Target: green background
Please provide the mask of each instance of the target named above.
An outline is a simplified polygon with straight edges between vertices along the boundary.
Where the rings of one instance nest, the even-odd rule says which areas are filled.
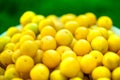
[[[52,14],[56,14],[54,15],[60,16],[66,13],[73,13],[77,15],[82,14],[88,12],[92,12],[96,14],[97,18],[104,15],[108,16],[112,18],[113,22],[114,25],[120,28],[120,7],[119,5],[120,1],[118,0],[6,0],[8,1],[4,0],[0,0],[0,33],[1,33],[8,29],[9,27],[19,25],[19,19],[22,14],[26,11],[29,10],[33,11],[38,14],[41,14],[46,16]]]

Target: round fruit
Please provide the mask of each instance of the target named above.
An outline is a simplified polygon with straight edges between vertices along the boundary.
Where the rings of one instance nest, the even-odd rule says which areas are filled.
[[[13,51],[11,50],[4,50],[0,55],[0,60],[3,65],[6,66],[12,63],[13,63],[12,58]]]
[[[57,16],[52,14],[53,15],[48,15],[46,18],[53,20],[53,21],[58,19],[58,17]]]
[[[76,15],[70,13],[68,14],[63,15],[60,17],[60,21],[65,24],[66,22],[70,21],[74,21],[76,19]]]
[[[45,19],[46,18],[42,15],[35,15],[32,19],[32,21],[30,22],[38,24],[41,20]]]
[[[92,50],[89,54],[93,56],[96,60],[97,61],[97,65],[101,65],[102,63],[103,55],[100,51],[96,50]]]
[[[74,37],[70,45],[69,46],[72,50],[74,46],[74,45],[77,41]]]
[[[56,41],[58,44],[59,45],[67,45],[71,44],[72,40],[73,40],[73,36],[71,32],[69,30],[65,29],[62,29],[58,31],[55,36]]]
[[[99,30],[104,38],[107,39],[108,39],[109,36],[108,31],[108,30],[102,27],[97,27],[97,30]]]
[[[49,76],[49,70],[44,64],[38,63],[40,64],[37,64],[31,69],[30,74],[30,78],[33,80],[48,80]]]
[[[44,19],[39,22],[38,27],[38,28],[41,33],[41,31],[45,26],[50,26],[54,27],[55,25],[53,21],[54,20],[52,20],[48,18],[46,19]]]
[[[75,31],[75,37],[77,40],[82,39],[87,39],[88,32],[89,32],[88,28],[84,27],[78,27]]]
[[[6,80],[11,80],[12,78],[19,77],[19,75],[15,68],[10,68],[6,70],[4,75],[5,79]]]
[[[97,50],[103,53],[107,52],[108,50],[108,44],[107,40],[103,37],[102,36],[98,36],[92,39],[94,40],[91,41],[91,45],[92,49]]]
[[[29,40],[34,41],[34,38],[30,35],[22,35],[20,38],[19,42],[20,42],[21,45],[24,41]]]
[[[15,64],[10,64],[6,67],[6,71],[7,70],[11,68],[15,68]]]
[[[10,42],[6,44],[4,48],[6,51],[6,49],[13,50],[14,50],[15,43]]]
[[[23,30],[31,30],[36,34],[38,34],[39,33],[38,26],[36,23],[29,23],[24,26]]]
[[[17,33],[12,36],[10,41],[14,43],[17,43],[19,40],[21,36],[21,33]]]
[[[32,58],[26,55],[23,55],[21,56],[17,59],[15,63],[15,67],[18,72],[25,73],[29,72],[33,67],[34,66],[34,62]]]
[[[23,31],[22,30],[21,36],[25,35],[29,35],[33,37],[34,40],[36,37],[36,35],[33,30],[27,29]]]
[[[93,80],[97,80],[97,79],[105,77],[110,79],[111,77],[111,73],[109,69],[107,67],[103,66],[99,66],[95,68],[92,72],[92,76]]]
[[[14,51],[12,55],[12,61],[15,63],[19,56],[20,58],[21,54],[20,49],[18,49]]]
[[[80,70],[80,66],[78,61],[76,61],[78,60],[72,57],[69,57],[65,59],[60,63],[60,70],[62,74],[68,77],[74,77],[78,74]]]
[[[116,53],[112,52],[108,52],[104,54],[106,55],[103,56],[103,60],[102,61],[103,65],[107,67],[108,69],[112,70],[119,66],[120,62],[120,58]]]
[[[65,23],[64,28],[69,30],[73,35],[75,31],[79,26],[79,24],[75,21],[69,21]]]
[[[67,50],[69,51],[65,51],[61,56],[62,60],[63,60],[69,57],[77,58],[77,57],[76,53],[71,50]]]
[[[85,14],[88,18],[89,20],[89,26],[95,25],[97,20],[96,19],[96,15],[94,13],[90,12],[89,12]]]
[[[45,26],[41,31],[40,35],[41,33],[41,37],[43,37],[49,35],[53,37],[55,36],[56,32],[56,30],[51,26]]]
[[[108,39],[109,50],[111,51],[118,52],[116,51],[120,50],[120,36],[115,35],[111,35]]]
[[[68,80],[66,76],[62,74],[61,74],[60,70],[53,70],[55,71],[51,72],[50,76],[50,80]]]
[[[97,24],[99,27],[103,27],[107,29],[111,29],[113,23],[112,22],[111,18],[107,16],[102,16],[98,19]]]
[[[58,46],[56,50],[61,56],[65,51],[72,50],[70,47],[66,46]]]
[[[29,23],[30,23],[32,19],[36,14],[34,12],[30,11],[26,11],[20,18],[20,23],[23,27],[24,26]]]
[[[17,28],[15,27],[11,27],[6,31],[6,35],[11,37],[15,34],[21,31]]]
[[[54,25],[55,23],[54,29],[55,27],[56,31],[58,31],[64,28],[64,24],[62,23],[58,20],[54,20]]]
[[[33,59],[35,63],[35,64],[43,62],[42,61],[43,54],[44,52],[42,50],[38,49],[35,56],[34,55]]]
[[[61,57],[60,59],[60,55],[57,51],[53,50],[48,50],[43,53],[42,62],[50,69],[52,69],[59,65]]]
[[[85,15],[79,15],[76,19],[76,21],[80,24],[78,25],[88,27],[89,25],[89,18]]]
[[[10,37],[8,36],[1,36],[0,39],[0,52],[2,52],[4,48],[5,45],[9,42],[10,42]]]
[[[27,40],[25,41],[21,44],[20,49],[21,54],[31,56],[31,57],[35,56],[36,53],[38,49],[37,43],[36,45],[35,42],[30,40]]]
[[[47,35],[49,36],[44,36],[40,41],[41,43],[40,44],[42,45],[40,46],[42,50],[43,50],[56,49],[57,45],[56,41],[54,37]]]
[[[80,56],[84,55],[88,53],[92,50],[91,47],[90,43],[86,40],[85,39],[81,39],[79,40],[75,43],[73,47],[73,51],[76,52],[77,55]]]
[[[112,72],[112,80],[119,80],[120,78],[119,74],[120,76],[120,67],[115,68]]]
[[[81,58],[80,63],[81,70],[83,73],[90,74],[97,65],[97,61],[96,60],[92,55],[88,54],[85,55]]]
[[[91,30],[89,30],[89,32],[87,36],[87,39],[90,43],[92,40],[93,39],[98,36],[102,36],[102,34],[99,30],[95,29]]]

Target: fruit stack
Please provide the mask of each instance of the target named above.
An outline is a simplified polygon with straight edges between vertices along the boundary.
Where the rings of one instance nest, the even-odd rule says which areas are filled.
[[[69,13],[70,14],[65,14],[59,17],[59,18],[55,15],[50,15],[46,17],[42,15],[38,14],[33,13],[35,12],[30,11],[26,11],[20,18],[20,27],[13,26],[8,29],[4,35],[0,37],[0,80],[120,80],[120,36],[114,33],[111,29],[113,25],[111,18],[107,16],[102,16],[97,19],[95,14],[90,12],[76,16],[76,15]]]

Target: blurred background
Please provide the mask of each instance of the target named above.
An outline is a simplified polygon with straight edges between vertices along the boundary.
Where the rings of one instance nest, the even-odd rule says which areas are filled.
[[[47,16],[51,14],[56,14],[54,15],[60,16],[67,13],[73,13],[77,15],[86,13],[87,12],[92,12],[96,14],[97,18],[100,16],[106,15],[107,16],[111,17],[112,21],[113,19],[113,24],[119,28],[120,28],[120,5],[119,7],[120,0],[6,0],[8,1],[4,0],[0,0],[0,34],[9,28],[9,27],[19,25],[19,19],[22,14],[26,11],[30,10],[33,11],[38,14],[43,14],[41,15]]]

